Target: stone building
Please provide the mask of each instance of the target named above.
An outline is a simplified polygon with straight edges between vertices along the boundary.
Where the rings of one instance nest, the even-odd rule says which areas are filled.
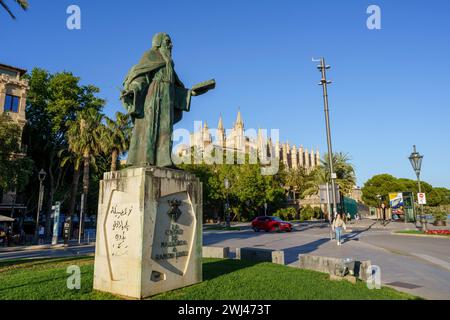
[[[0,63],[0,114],[8,113],[12,120],[20,126],[22,131],[27,121],[26,118],[26,101],[28,89],[28,81],[21,78],[26,72],[26,70]],[[16,203],[16,195],[15,191],[0,190],[0,213],[11,212],[15,209],[26,209]],[[22,153],[14,156],[24,156],[26,152],[26,148],[22,145]]]
[[[27,72],[25,70],[2,64],[0,64],[0,114],[7,112],[15,123],[16,122],[21,126],[22,130],[26,123],[26,116],[25,112],[26,108],[26,100],[28,88],[28,81],[20,78]]]
[[[246,130],[242,116],[239,110],[236,121],[231,129],[225,129],[222,117],[218,121],[217,129],[210,129],[205,122],[202,127],[197,128],[197,131],[191,134],[190,139],[190,146],[182,146],[181,154],[186,154],[188,148],[194,147],[201,151],[207,148],[219,148],[223,150],[230,150],[241,152],[248,154],[254,151],[256,155],[263,150],[268,157],[277,156],[283,162],[286,169],[296,169],[302,167],[311,170],[320,164],[320,154],[319,150],[308,149],[301,146],[297,147],[288,143],[273,142],[271,138],[260,129],[256,132],[256,130]]]

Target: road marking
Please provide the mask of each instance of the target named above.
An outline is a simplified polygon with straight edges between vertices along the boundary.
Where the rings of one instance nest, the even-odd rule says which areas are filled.
[[[414,253],[412,254],[420,258],[428,261],[432,263],[442,267],[450,271],[450,263],[447,262],[443,260],[430,256],[423,254],[418,254]]]

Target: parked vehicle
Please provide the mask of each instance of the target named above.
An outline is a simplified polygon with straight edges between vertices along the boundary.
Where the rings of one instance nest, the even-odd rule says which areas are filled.
[[[280,232],[285,231],[290,232],[293,230],[293,226],[290,222],[286,222],[277,217],[270,217],[262,216],[264,217],[259,217],[255,218],[252,222],[252,227],[255,232],[258,232],[262,230],[268,232],[273,231]]]

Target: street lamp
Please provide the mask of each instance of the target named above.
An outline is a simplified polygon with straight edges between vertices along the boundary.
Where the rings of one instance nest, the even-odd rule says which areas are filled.
[[[39,184],[39,194],[38,198],[37,215],[35,231],[35,241],[37,241],[38,240],[39,224],[40,213],[42,209],[44,190],[43,181],[44,181],[46,177],[46,173],[43,168],[38,174]]]
[[[329,219],[332,221],[337,217],[337,204],[336,185],[336,181],[337,177],[334,171],[333,160],[333,155],[331,131],[329,110],[328,99],[328,90],[327,86],[333,82],[327,80],[326,71],[332,68],[328,65],[327,65],[324,58],[322,58],[319,60],[313,59],[313,61],[320,61],[318,68],[322,75],[322,78],[319,84],[323,87],[324,111],[325,115],[326,129],[327,140],[328,152],[329,170],[331,178],[332,193],[333,215],[333,219]]]
[[[423,156],[418,153],[416,149],[416,146],[414,144],[413,148],[413,152],[409,158],[409,159],[414,170],[416,174],[418,183],[419,193],[422,193],[420,176],[423,158]],[[421,218],[422,230],[425,231],[427,230],[426,219],[423,215],[423,204],[420,205],[421,211]],[[406,220],[406,215],[405,218]]]
[[[226,228],[230,228],[231,226],[231,219],[229,209],[229,197],[228,197],[230,186],[230,182],[228,178],[225,178],[224,180],[224,184],[226,191],[226,206],[225,210],[226,218]]]

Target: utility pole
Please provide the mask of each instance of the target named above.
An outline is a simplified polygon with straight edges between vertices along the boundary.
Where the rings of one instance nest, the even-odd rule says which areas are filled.
[[[81,196],[81,203],[80,212],[79,223],[79,227],[78,234],[79,232],[78,239],[78,243],[81,244],[81,240],[83,223],[83,216],[85,208],[85,193],[84,190]]]
[[[325,63],[325,59],[321,57],[318,68],[322,75],[321,83],[319,83],[323,88],[324,108],[326,124],[326,129],[328,149],[328,157],[332,191],[331,193],[332,197],[333,213],[333,220],[337,215],[336,178],[337,178],[335,172],[334,174],[333,157],[332,143],[331,136],[331,131],[329,111],[328,100],[328,94],[327,85],[333,83],[327,80],[326,71],[331,67]],[[312,61],[317,61],[316,59]]]

